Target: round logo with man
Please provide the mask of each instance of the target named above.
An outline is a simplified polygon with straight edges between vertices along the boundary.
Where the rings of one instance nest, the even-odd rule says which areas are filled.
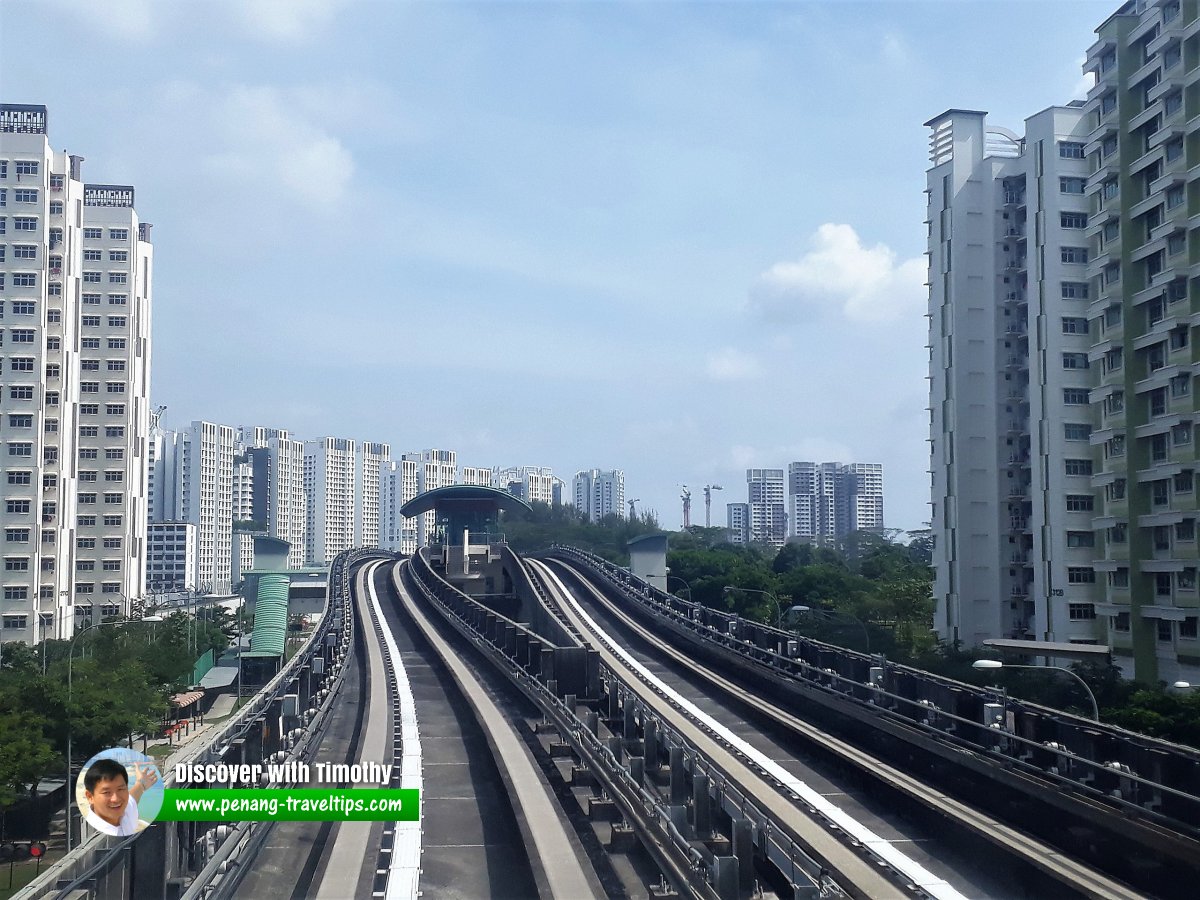
[[[128,748],[111,748],[102,751],[87,762],[76,781],[76,801],[85,821],[95,830],[113,836],[128,836],[136,834],[148,827],[158,816],[163,800],[163,782],[157,766],[151,758]]]

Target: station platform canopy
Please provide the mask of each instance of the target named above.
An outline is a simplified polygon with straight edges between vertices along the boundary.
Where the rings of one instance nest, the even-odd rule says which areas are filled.
[[[532,509],[526,502],[505,491],[490,487],[466,485],[452,485],[427,491],[413,498],[401,508],[400,514],[407,518],[433,511],[438,529],[443,532],[447,544],[460,546],[464,534],[470,534],[473,544],[485,535],[500,536],[499,521],[501,513],[531,513]]]
[[[1106,662],[1110,659],[1112,651],[1110,646],[1010,639],[985,639],[982,645],[1002,651],[1014,652],[1025,655],[1062,658],[1084,661]]]

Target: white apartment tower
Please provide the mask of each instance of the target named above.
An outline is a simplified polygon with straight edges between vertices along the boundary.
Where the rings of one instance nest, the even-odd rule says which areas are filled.
[[[327,437],[317,440],[306,441],[304,445],[304,478],[307,520],[306,539],[306,565],[327,565],[340,553],[354,546],[356,441]]]
[[[390,449],[388,444],[362,441],[357,444],[354,460],[354,532],[353,547],[380,547],[380,479],[382,466],[389,461]]]
[[[423,493],[437,488],[449,486],[458,483],[457,462],[456,452],[452,450],[429,449],[403,454],[403,460],[415,463],[418,482],[418,493]],[[416,547],[426,546],[433,535],[436,526],[435,515],[431,510],[416,517]]]
[[[505,468],[496,468],[493,477],[493,486],[510,493],[528,503],[540,502],[552,505],[555,500],[556,479],[551,468],[532,466],[517,466]]]
[[[577,472],[573,479],[573,495],[575,508],[593,522],[598,522],[606,516],[615,515],[620,518],[625,518],[625,504],[624,473],[620,470],[603,471],[596,469]]]
[[[420,491],[418,470],[421,464],[416,460],[405,456],[402,460],[384,462],[381,467],[380,480],[380,502],[379,546],[383,549],[410,555],[416,552],[418,546],[419,528],[418,517],[405,518],[400,515],[400,511],[406,503],[416,497]]]
[[[838,540],[855,531],[883,531],[883,488],[882,465],[873,463],[801,462],[789,463],[788,482],[792,536],[813,540]]]
[[[493,470],[488,468],[463,466],[461,472],[460,483],[467,485],[489,487],[493,487]]]
[[[54,152],[48,143],[45,106],[5,104],[0,106],[0,349],[3,414],[0,418],[4,543],[3,598],[0,602],[0,640],[37,641],[71,636],[76,618],[129,613],[131,598],[140,595],[145,563],[147,392],[149,376],[151,251],[148,225],[137,220],[130,186],[83,185],[80,175],[81,157]]]
[[[785,475],[783,469],[747,469],[747,504],[733,503],[727,504],[728,525],[733,543],[763,543],[778,547],[785,545],[787,538],[787,515],[785,501]]]
[[[1087,124],[1081,104],[1050,108],[1026,120],[1024,137],[988,125],[984,112],[950,110],[927,123],[932,130],[928,194],[930,322],[932,525],[935,541],[935,627],[943,638],[973,646],[988,638],[1089,642],[1096,639],[1091,432],[1090,303],[1096,290],[1089,275]]]
[[[240,428],[240,442],[252,464],[254,472],[253,520],[264,523],[268,536],[289,542],[288,567],[298,568],[304,564],[306,550],[307,504],[304,486],[304,442],[290,438],[288,430],[257,426]]]

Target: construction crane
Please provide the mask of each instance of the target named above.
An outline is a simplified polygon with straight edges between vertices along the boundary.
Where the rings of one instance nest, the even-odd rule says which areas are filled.
[[[629,505],[629,517],[630,521],[636,520],[635,505],[638,502],[640,502],[640,498],[635,499],[631,499],[628,501]]]
[[[681,485],[682,490],[681,495],[683,514],[683,521],[682,526],[685,530],[690,528],[691,493],[686,485]]]
[[[706,528],[711,527],[711,496],[713,491],[719,491],[724,489],[721,485],[713,484],[704,486],[705,508],[705,516]]]

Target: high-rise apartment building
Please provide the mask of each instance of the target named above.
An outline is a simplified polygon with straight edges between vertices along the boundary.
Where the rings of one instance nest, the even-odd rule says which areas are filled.
[[[148,224],[139,221],[133,207],[133,187],[82,183],[80,158],[51,150],[45,106],[4,104],[0,108],[0,322],[3,405],[0,427],[4,476],[0,484],[4,560],[0,640],[37,641],[71,636],[76,619],[126,613],[143,584],[146,552],[146,465],[152,261]]]
[[[730,540],[734,543],[762,543],[777,547],[785,545],[787,538],[787,515],[785,501],[785,474],[783,469],[747,469],[747,504],[733,503],[727,504],[728,526],[730,530]]]
[[[625,502],[624,473],[620,470],[603,471],[596,469],[579,471],[573,478],[573,495],[575,508],[593,522],[598,522],[610,514],[621,518],[625,518]]]
[[[452,450],[429,449],[404,454],[402,459],[416,463],[418,493],[452,485],[458,482],[457,453]],[[434,514],[431,510],[416,517],[416,547],[426,546],[433,535],[436,523]]]
[[[788,470],[788,487],[792,536],[812,540],[838,540],[855,531],[883,531],[883,489],[882,468],[881,464],[865,463],[844,464],[835,462],[821,463],[803,461],[790,463]]]
[[[493,471],[491,468],[463,466],[460,477],[460,483],[467,485],[489,487],[493,487]]]
[[[236,431],[232,427],[204,421],[193,421],[187,429],[177,431],[155,430],[148,455],[152,502],[149,508],[149,520],[153,523],[191,523],[196,526],[194,583],[198,591],[225,595],[232,589],[232,532],[234,517],[234,467]]]
[[[1027,120],[1023,138],[988,126],[983,113],[951,109],[933,120],[929,197],[931,404],[936,625],[943,636],[970,645],[990,636],[1108,644],[1127,673],[1149,681],[1200,677],[1197,576],[1196,332],[1200,295],[1193,278],[1200,251],[1191,217],[1200,215],[1200,196],[1186,174],[1200,163],[1200,145],[1185,127],[1200,105],[1200,59],[1188,35],[1200,25],[1195,3],[1134,1],[1103,22],[1084,68],[1097,78],[1085,101],[1047,110]]]
[[[288,567],[298,568],[304,564],[306,550],[307,502],[304,486],[304,442],[291,438],[287,430],[256,426],[240,428],[240,442],[252,465],[254,474],[253,521],[264,524],[268,536],[289,542]]]
[[[386,461],[381,467],[380,482],[380,509],[379,546],[384,549],[412,555],[419,545],[419,517],[402,517],[400,511],[404,505],[420,493],[419,462],[406,454],[400,461]]]
[[[353,547],[380,547],[380,478],[382,465],[390,460],[390,448],[387,443],[358,442],[355,452],[353,500],[354,504],[354,532]]]
[[[551,468],[532,466],[518,466],[505,468],[496,468],[493,477],[493,486],[510,493],[528,503],[540,502],[553,505],[555,498],[556,479]]]
[[[306,535],[306,565],[327,565],[340,553],[354,546],[356,441],[327,437],[304,442],[304,478],[307,520]]]

